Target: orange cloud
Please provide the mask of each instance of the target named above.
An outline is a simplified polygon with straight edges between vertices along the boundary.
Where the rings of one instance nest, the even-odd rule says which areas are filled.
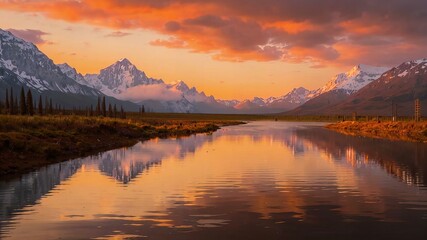
[[[261,2],[257,0],[207,0],[203,1],[189,0],[158,0],[130,1],[108,0],[82,0],[76,1],[66,0],[58,1],[36,0],[17,1],[5,0],[0,3],[0,7],[4,9],[42,14],[50,18],[73,22],[80,22],[114,29],[118,34],[125,29],[149,29],[165,35],[169,40],[152,40],[151,45],[172,48],[186,48],[191,51],[211,54],[214,59],[228,61],[270,61],[277,60],[294,62],[299,61],[311,61],[319,65],[353,62],[351,64],[377,59],[379,64],[391,64],[405,60],[402,56],[414,58],[427,50],[424,44],[419,44],[427,39],[427,2],[423,0],[389,0],[385,9],[383,0],[324,0],[320,3],[316,0],[281,0],[267,0]],[[395,56],[382,58],[386,54],[377,46],[383,46]]]

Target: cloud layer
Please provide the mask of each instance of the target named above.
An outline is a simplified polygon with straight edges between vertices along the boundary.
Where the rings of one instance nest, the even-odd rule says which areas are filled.
[[[22,1],[2,0],[0,4],[2,9],[39,13],[51,18],[74,22],[83,22],[94,25],[108,27],[120,33],[119,29],[149,29],[164,34],[165,38],[152,41],[152,45],[173,48],[186,48],[192,51],[211,54],[216,60],[237,61],[245,61],[249,60],[264,61],[280,60],[290,62],[310,61],[317,66],[328,64],[352,64],[361,62],[377,64],[394,65],[404,60],[425,57],[427,34],[427,1],[423,0],[301,0],[202,0],[130,0],[126,1],[112,0],[94,0],[64,1],[30,0]],[[114,34],[119,37],[124,34]]]
[[[155,84],[151,85],[141,85],[133,87],[128,89],[123,93],[116,97],[123,100],[127,100],[135,102],[140,102],[146,100],[152,100],[173,101],[177,101],[182,99],[182,92],[171,89],[165,84]]]
[[[44,36],[50,34],[39,30],[29,29],[22,30],[14,29],[7,29],[7,31],[9,31],[15,35],[27,41],[31,42],[35,44],[49,44],[52,42],[49,42],[43,39]]]

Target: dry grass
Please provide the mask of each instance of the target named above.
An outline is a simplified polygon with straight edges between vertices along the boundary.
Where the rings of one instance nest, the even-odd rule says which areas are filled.
[[[71,116],[16,116],[0,115],[0,175],[25,172],[50,163],[88,155],[107,150],[132,145],[138,141],[158,137],[162,138],[184,136],[198,133],[213,132],[223,125],[240,124],[236,121],[204,121],[162,119],[144,119],[140,118],[126,119],[117,119],[93,117]]]
[[[395,140],[400,140],[418,142],[427,142],[427,121],[417,122],[391,122],[393,121],[379,122],[375,121],[361,122],[346,121],[328,125],[327,128],[335,130],[345,134],[358,136],[362,136]]]

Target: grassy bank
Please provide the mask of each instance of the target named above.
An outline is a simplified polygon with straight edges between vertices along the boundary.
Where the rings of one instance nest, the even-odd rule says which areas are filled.
[[[159,137],[163,138],[168,137],[186,136],[197,133],[206,133],[215,131],[221,126],[242,123],[237,121],[210,120],[170,119],[165,118],[161,119],[146,119],[140,118],[120,119],[74,116],[16,116],[0,115],[0,175],[13,174],[27,172],[48,164],[62,161],[73,158],[81,157],[116,148],[130,146],[141,140]]]
[[[326,127],[333,130],[349,135],[370,137],[377,138],[381,138],[393,140],[400,140],[418,142],[427,142],[427,121],[417,122],[394,122],[390,121],[382,122],[374,121],[360,122],[346,121],[327,125]]]

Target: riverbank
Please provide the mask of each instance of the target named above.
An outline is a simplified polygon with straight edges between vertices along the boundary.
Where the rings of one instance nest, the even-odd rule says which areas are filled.
[[[394,140],[399,140],[417,142],[427,142],[427,121],[417,122],[393,122],[389,121],[383,122],[372,121],[364,122],[347,121],[331,124],[326,126],[326,128],[337,131],[344,134],[356,136],[362,136],[367,137],[387,139]]]
[[[75,116],[37,116],[33,117],[25,116],[14,116],[2,115],[0,119],[0,176],[24,173],[34,170],[42,166],[75,158],[89,156],[100,152],[122,147],[132,146],[139,141],[155,138],[160,138],[186,136],[198,133],[209,133],[218,130],[221,126],[243,124],[239,121],[204,120],[200,121],[186,120],[151,119],[147,120],[142,119],[118,119]]]

